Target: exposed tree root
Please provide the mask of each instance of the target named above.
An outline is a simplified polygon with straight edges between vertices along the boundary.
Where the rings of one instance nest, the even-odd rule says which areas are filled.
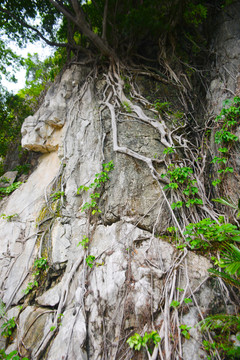
[[[184,243],[184,229],[190,222],[197,222],[206,216],[218,222],[219,213],[213,207],[209,200],[209,195],[204,185],[204,174],[206,170],[206,154],[198,147],[202,140],[197,138],[195,145],[187,137],[187,133],[182,133],[183,129],[187,128],[186,122],[175,127],[168,123],[169,119],[160,114],[149,101],[139,94],[129,73],[131,99],[127,98],[124,92],[124,82],[119,73],[126,70],[119,62],[110,66],[109,71],[105,75],[105,85],[102,95],[100,118],[101,123],[102,110],[108,109],[110,115],[113,147],[114,152],[123,154],[145,164],[159,189],[156,200],[152,206],[136,223],[131,232],[135,229],[146,215],[159,203],[158,214],[154,223],[148,249],[145,252],[145,262],[151,270],[151,280],[153,293],[153,275],[158,276],[157,271],[161,270],[164,281],[159,300],[159,305],[162,317],[160,325],[156,326],[156,316],[153,309],[153,298],[151,294],[151,321],[152,329],[157,329],[162,341],[155,347],[152,355],[148,352],[148,360],[183,360],[183,341],[180,329],[185,297],[190,295],[201,319],[204,319],[195,295],[206,279],[193,290],[190,284],[188,273],[187,259],[188,251],[186,247],[175,256],[170,267],[165,271],[160,259],[156,266],[148,257],[147,252],[152,246],[164,202],[166,203],[173,223],[177,228]],[[179,167],[189,166],[193,169],[198,188],[198,194],[204,205],[195,206],[190,209],[183,208],[176,210],[172,210],[171,203],[185,200],[184,194],[179,195],[171,191],[166,192],[163,188],[169,181],[161,178],[161,172],[167,170],[171,160],[165,156],[160,160],[140,153],[121,144],[118,128],[119,121],[123,115],[152,127],[159,135],[161,144],[167,148],[173,148],[176,161]],[[91,253],[88,248],[83,257],[79,257],[65,276],[57,310],[54,312],[53,331],[49,331],[32,354],[32,360],[39,360],[58,330],[58,319],[65,309],[71,283],[78,269],[82,265],[81,280],[75,295],[75,308],[76,316],[70,331],[66,353],[63,359],[67,360],[69,356],[70,346],[75,324],[78,314],[82,311],[88,322],[85,310],[85,298],[87,291],[87,280],[89,273],[86,264],[86,256]],[[131,279],[131,254],[128,250],[128,265],[125,291],[118,305],[117,310],[121,307],[122,313],[117,324],[112,318],[112,324],[119,329],[118,340],[114,342],[115,349],[111,355],[114,360],[120,359],[129,360],[133,355],[133,351],[129,349],[125,350],[126,335],[122,336],[124,313],[128,287]],[[67,153],[65,141],[63,141],[63,157],[60,172],[45,191],[45,200],[50,215],[39,224],[37,234],[40,234],[42,225],[50,220],[47,229],[42,234],[40,242],[39,254],[41,258],[43,244],[46,234],[51,238],[51,227],[54,222],[54,210],[51,204],[49,193],[58,185],[62,193],[67,181],[63,163],[67,160]],[[69,113],[69,118],[79,105],[84,95],[94,80],[95,70],[92,70],[81,89],[79,95],[72,103]],[[166,72],[172,81],[180,90],[181,101],[186,108],[185,96],[188,91],[176,74],[165,61]],[[103,359],[107,359],[109,355],[107,348],[107,330],[103,320]],[[88,215],[86,229],[86,233],[90,240],[94,233],[96,224],[91,227],[92,219]],[[11,304],[13,299],[29,272],[29,257],[27,269],[9,302],[8,308]],[[67,126],[65,133],[65,140],[78,115],[77,111]],[[185,277],[185,288],[181,296],[176,289],[182,280],[183,273]],[[162,77],[157,74],[149,73],[148,68],[137,73],[155,77],[162,82]],[[106,134],[100,139],[102,146],[101,158],[104,159],[104,142]],[[24,339],[33,324],[33,322],[18,343],[24,345]],[[175,308],[169,306],[174,299],[179,302],[179,306]],[[123,107],[124,102],[129,107],[131,113],[124,112]],[[63,198],[61,196],[61,205],[59,211],[64,207]],[[49,239],[48,253],[51,254],[51,243]],[[37,235],[31,252],[32,256],[36,243]],[[141,333],[149,330],[146,324]],[[100,257],[109,249],[105,249],[96,259]],[[196,161],[200,155],[202,159],[201,163]],[[211,335],[208,331],[208,339],[212,341]],[[218,360],[222,359],[216,351]],[[163,82],[169,82],[165,78]],[[137,70],[132,68],[133,73]]]
[[[195,160],[199,155],[197,148],[182,135],[178,135],[178,130],[183,128],[181,126],[173,130],[169,130],[165,122],[160,116],[158,121],[148,116],[136,102],[140,102],[143,105],[148,105],[148,112],[156,113],[155,108],[149,109],[149,102],[137,93],[132,83],[132,90],[131,94],[135,104],[124,95],[124,83],[119,74],[119,63],[117,67],[113,66],[106,77],[106,87],[104,91],[103,106],[108,108],[110,113],[112,127],[113,149],[116,152],[121,153],[143,162],[147,165],[154,179],[158,184],[161,192],[167,204],[175,226],[177,226],[182,238],[184,239],[183,233],[185,226],[192,222],[198,222],[203,218],[208,216],[218,222],[219,214],[215,211],[206,194],[204,184],[204,173],[206,161],[206,157],[204,154],[201,165]],[[172,147],[180,149],[185,155],[179,162],[179,166],[191,166],[194,170],[194,177],[197,182],[200,197],[203,201],[203,205],[189,211],[185,209],[179,211],[177,219],[164,190],[161,184],[162,180],[154,165],[154,160],[135,151],[124,146],[119,145],[120,141],[118,138],[118,115],[125,114],[120,110],[121,104],[127,103],[132,112],[130,116],[153,127],[159,133],[161,142],[166,147]],[[186,295],[189,291],[202,318],[203,317],[194,294],[189,283],[186,257],[188,252],[184,247],[184,252],[179,255],[165,275],[165,285],[160,303],[162,308],[163,320],[159,333],[162,340],[160,345],[154,349],[154,353],[152,357],[148,354],[149,359],[157,359],[159,352],[159,358],[167,360],[176,359],[182,359],[183,354],[182,345],[182,338],[179,326],[180,324],[181,313],[176,309],[172,311],[170,305],[173,299],[177,296],[176,289],[176,282],[180,275],[179,273],[181,264],[184,264],[187,283],[183,294],[179,302],[180,309]],[[176,77],[176,74],[168,67],[172,79],[182,86]],[[175,334],[176,338],[173,345],[169,340],[171,334]],[[179,201],[175,194],[171,194],[171,201]],[[157,163],[168,166],[168,163],[163,159]],[[212,340],[210,334],[208,333],[210,341]],[[218,353],[216,358],[220,359]],[[182,219],[180,223],[178,219]]]

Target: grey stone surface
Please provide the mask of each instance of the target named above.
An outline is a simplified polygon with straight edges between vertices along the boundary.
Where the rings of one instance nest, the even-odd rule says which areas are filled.
[[[213,28],[213,37],[211,46],[214,60],[212,66],[211,82],[208,94],[209,104],[209,110],[215,115],[217,115],[221,109],[223,101],[237,95],[240,96],[240,30],[239,23],[240,3],[236,1],[216,18],[214,23],[212,24]]]
[[[16,178],[18,173],[17,171],[10,171],[6,172],[1,178],[0,176],[0,187],[3,187],[4,188],[9,186],[12,185]]]
[[[43,155],[37,168],[20,190],[5,203],[2,210],[10,213],[14,207],[19,214],[19,221],[7,224],[0,220],[3,230],[1,266],[4,275],[1,279],[1,288],[4,302],[8,304],[17,304],[24,296],[23,291],[33,279],[33,261],[40,255],[47,255],[50,267],[47,283],[39,279],[39,293],[34,301],[35,305],[27,306],[19,316],[20,335],[25,339],[34,359],[41,339],[48,334],[57,307],[64,303],[61,324],[49,346],[46,359],[57,360],[61,357],[72,359],[102,359],[105,341],[110,341],[112,345],[108,349],[108,358],[114,358],[122,332],[129,332],[131,328],[140,329],[151,317],[151,311],[161,316],[159,306],[164,285],[164,274],[168,271],[177,255],[173,246],[152,235],[151,231],[154,225],[156,231],[163,231],[168,226],[169,214],[160,195],[159,189],[146,167],[138,161],[112,151],[111,131],[106,137],[104,151],[103,146],[104,129],[100,120],[98,99],[90,82],[81,97],[77,91],[68,97],[64,89],[65,84],[71,84],[74,77],[82,71],[74,67],[65,73],[61,82],[48,92],[47,99],[36,115],[26,120],[23,126],[23,146],[34,150],[52,153]],[[163,150],[156,132],[144,124],[130,122],[126,127],[126,131],[120,128],[120,143],[151,157]],[[102,169],[101,163],[113,160],[115,168],[106,184],[99,203],[102,214],[93,222],[89,224],[87,214],[81,211],[81,206],[90,199],[90,192],[84,192],[77,196],[77,188],[81,185],[89,185]],[[209,263],[203,258],[189,254],[188,261],[191,272],[190,284],[195,287],[204,279]],[[63,209],[57,210],[60,203],[52,204],[50,194],[57,190],[50,187],[57,185],[63,183],[64,195]],[[61,111],[61,130],[59,122],[53,123],[49,108],[53,106],[53,112],[63,97],[64,99],[66,118]],[[78,243],[90,233],[87,254]],[[93,268],[87,267],[85,260],[88,253],[96,258]],[[36,233],[36,223],[42,222],[40,234]],[[56,144],[50,149],[50,144],[54,140]],[[61,136],[55,136],[57,131],[61,131]],[[187,283],[183,276],[182,286]],[[43,232],[46,239],[41,242]],[[107,130],[108,118],[104,123]],[[40,242],[42,251],[39,255]],[[35,334],[31,339],[30,332]]]
[[[86,360],[115,359],[120,346],[124,349],[127,337],[135,331],[150,330],[152,317],[164,340],[164,331],[161,327],[164,315],[163,290],[167,288],[166,275],[170,273],[169,285],[177,272],[171,267],[177,263],[182,253],[169,243],[169,239],[161,236],[169,225],[170,214],[157,185],[146,166],[139,161],[113,151],[110,118],[107,112],[100,113],[100,100],[99,96],[105,80],[98,80],[95,88],[90,80],[82,90],[81,86],[90,69],[72,65],[49,90],[42,106],[35,115],[26,119],[22,128],[23,146],[31,150],[45,153],[40,159],[38,166],[26,182],[4,202],[0,204],[1,212],[8,215],[18,213],[18,220],[9,223],[0,218],[0,295],[9,308],[23,302],[23,310],[19,315],[19,335],[30,350],[32,360],[40,359],[36,354],[42,340],[51,335],[42,358],[48,360]],[[205,282],[210,264],[206,258],[190,252],[179,265],[178,286],[186,291],[186,296],[191,296],[189,288],[195,291],[200,310],[207,311],[215,301],[217,292],[209,283]],[[163,151],[158,132],[147,125],[124,117],[119,124],[119,143],[152,158]],[[102,212],[95,220],[81,210],[82,205],[90,199],[91,190],[77,195],[77,188],[81,185],[89,185],[94,181],[95,175],[102,170],[102,164],[112,160],[115,167],[101,192],[99,207]],[[191,339],[183,343],[183,360],[199,359],[205,356],[201,348],[201,335],[195,326],[199,319],[197,306],[188,305],[182,321],[191,327]],[[226,86],[235,92],[231,76],[226,79],[226,84],[222,84],[223,73],[219,70],[211,83],[208,97],[215,109],[224,98]],[[33,264],[35,259],[44,256],[48,258],[49,268],[46,276],[39,279],[39,286],[26,298],[22,292],[33,279]],[[224,21],[213,44],[220,49],[221,37],[223,35],[229,58],[227,65],[234,64],[234,68],[229,68],[236,76],[235,69],[238,59],[238,50],[231,51],[233,44],[224,33],[226,25]],[[57,191],[64,191],[63,203],[59,200],[53,201],[50,195]],[[56,328],[52,334],[50,330],[57,312],[58,308],[61,314]],[[89,255],[95,256],[93,268],[87,266],[85,258]],[[85,236],[89,238],[88,249],[84,250],[79,244]],[[172,299],[177,295],[169,290]]]
[[[22,341],[19,342],[19,349],[22,355],[27,356],[32,356],[34,359],[34,354],[37,350],[41,342],[45,335],[49,332],[52,325],[52,316],[53,310],[44,309],[39,307],[37,308],[33,306],[29,306],[22,311],[19,317],[19,337]]]

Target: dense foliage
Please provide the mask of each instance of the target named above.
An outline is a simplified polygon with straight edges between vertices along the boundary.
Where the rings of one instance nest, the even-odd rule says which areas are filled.
[[[25,118],[32,113],[31,107],[21,96],[6,93],[0,97],[0,125],[1,123],[0,132],[0,157],[4,157],[9,149],[9,146],[19,135],[22,123]]]
[[[26,70],[26,82],[25,87],[16,94],[10,94],[7,90],[2,88],[0,99],[0,158],[4,158],[11,147],[20,147],[20,133],[22,124],[25,118],[34,113],[38,108],[42,98],[41,94],[49,86],[61,69],[66,60],[66,52],[61,48],[56,51],[54,55],[49,57],[45,60],[41,61],[37,53],[32,55],[28,54],[28,56],[25,60],[21,60]],[[0,176],[3,171],[0,161]]]
[[[138,58],[152,58],[156,67],[161,67],[162,62],[170,52],[173,59],[180,56],[185,61],[190,62],[190,58],[200,51],[206,42],[201,26],[210,13],[233,1],[181,0],[125,0],[121,1],[113,0],[96,0],[88,1],[68,0],[58,1],[50,0],[46,1],[10,0],[2,0],[0,4],[0,83],[2,73],[14,82],[14,75],[7,70],[11,64],[14,70],[24,65],[27,69],[27,78],[26,87],[15,97],[2,90],[1,99],[0,156],[5,156],[9,144],[19,131],[23,119],[38,107],[38,98],[41,92],[56,75],[64,64],[74,56],[94,61],[97,55],[113,58],[138,61]],[[25,45],[28,41],[33,42],[40,39],[57,48],[55,55],[44,62],[40,61],[37,55],[30,56],[24,61],[11,50],[9,41],[13,41],[21,47]],[[32,100],[31,109],[26,101]],[[181,37],[181,49],[178,44]]]
[[[140,1],[132,0],[119,1],[115,0],[104,0],[80,1],[76,0],[66,1],[34,1],[21,0],[17,1],[11,0],[3,0],[0,6],[0,23],[2,34],[6,34],[8,38],[15,41],[21,46],[28,40],[32,41],[42,39],[51,45],[67,48],[76,51],[89,52],[89,47],[94,48],[103,55],[112,56],[131,55],[136,52],[144,52],[143,46],[150,45],[158,46],[160,42],[168,40],[174,42],[174,37],[177,35],[187,39],[189,43],[195,46],[193,37],[199,32],[198,26],[206,19],[208,13],[218,9],[226,3],[226,1],[188,0],[144,0]]]

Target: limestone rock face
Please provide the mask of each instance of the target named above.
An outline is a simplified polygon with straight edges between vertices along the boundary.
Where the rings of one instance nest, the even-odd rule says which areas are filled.
[[[218,114],[222,107],[222,102],[230,97],[236,96],[240,96],[240,31],[239,24],[235,20],[240,11],[240,6],[239,2],[235,2],[226,12],[221,13],[219,17],[217,17],[214,23],[213,35],[211,47],[213,52],[213,59],[211,79],[208,95],[210,109],[215,115]]]
[[[57,360],[146,359],[144,352],[137,354],[126,345],[127,338],[137,332],[141,334],[156,329],[165,344],[165,349],[174,348],[174,338],[168,316],[172,300],[182,301],[189,297],[196,298],[193,302],[185,305],[182,323],[192,327],[190,340],[183,342],[182,355],[183,360],[207,359],[201,347],[201,333],[194,327],[201,319],[201,315],[220,304],[218,285],[209,278],[207,270],[211,265],[205,257],[190,252],[176,250],[171,238],[162,236],[171,222],[171,214],[158,185],[145,163],[119,152],[113,150],[113,132],[109,112],[102,108],[101,97],[106,81],[100,77],[92,81],[91,69],[74,65],[65,71],[60,80],[49,89],[43,104],[35,115],[25,119],[22,130],[22,145],[27,149],[44,153],[40,158],[38,166],[25,183],[0,205],[2,213],[9,215],[17,213],[18,217],[10,223],[0,217],[0,297],[6,305],[8,318],[15,317],[18,324],[19,334],[7,349],[12,350],[18,348],[22,355],[33,359]],[[147,124],[120,114],[118,144],[155,160],[164,150],[158,131]],[[102,170],[102,164],[112,160],[115,168],[109,175],[109,179],[100,190],[98,206],[101,211],[97,217],[81,210],[82,206],[91,200],[92,189],[76,193],[80,185],[89,186]],[[34,264],[35,259],[48,258],[48,268],[40,271],[37,286]],[[217,75],[211,84],[209,100],[216,88],[214,81],[220,81]],[[229,52],[232,45],[226,37],[225,45]],[[235,83],[229,80],[228,86],[233,92]],[[174,292],[175,288],[183,289],[183,294]],[[87,238],[85,246],[78,244]],[[33,288],[26,294],[30,283]],[[166,353],[166,360],[173,358]],[[159,174],[163,171],[159,162]],[[233,59],[237,59],[237,49]],[[219,34],[224,30],[220,27]],[[168,331],[171,335],[168,341]]]
[[[67,115],[69,99],[77,90],[80,82],[84,79],[87,73],[76,68],[74,72],[67,70],[62,77],[61,83],[51,87],[46,96],[42,107],[38,110],[34,116],[29,116],[25,121],[22,128],[22,145],[27,149],[43,153],[57,150],[60,140],[61,133],[60,129],[65,125]]]
[[[213,52],[213,59],[211,75],[211,81],[207,95],[209,115],[214,117],[219,114],[225,100],[236,96],[240,97],[240,28],[238,22],[235,20],[240,11],[240,3],[237,1],[217,18],[216,19],[214,24],[213,40],[212,38],[211,48]],[[231,175],[228,175],[224,185],[226,192],[226,196],[232,199],[233,202],[237,203],[239,198],[239,193],[235,190],[239,188],[239,181]],[[239,144],[238,146],[238,150],[232,158],[232,164],[235,165],[236,172],[238,175],[240,171],[239,148]],[[240,140],[240,127],[238,126],[235,130],[235,134]],[[217,157],[216,145],[212,143],[212,147]]]

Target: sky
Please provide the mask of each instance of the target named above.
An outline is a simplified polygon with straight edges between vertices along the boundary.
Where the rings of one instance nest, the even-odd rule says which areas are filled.
[[[19,55],[21,55],[26,58],[28,53],[32,54],[37,53],[39,54],[39,59],[42,60],[51,55],[55,48],[46,45],[39,41],[33,44],[29,43],[23,50],[18,47],[13,43],[9,43],[9,45],[13,51]],[[21,70],[15,73],[15,77],[17,78],[18,82],[16,83],[8,82],[7,80],[3,78],[2,83],[9,91],[14,91],[12,92],[16,93],[25,86],[25,76],[26,72],[24,68],[21,69]],[[7,69],[11,71],[11,67]]]

